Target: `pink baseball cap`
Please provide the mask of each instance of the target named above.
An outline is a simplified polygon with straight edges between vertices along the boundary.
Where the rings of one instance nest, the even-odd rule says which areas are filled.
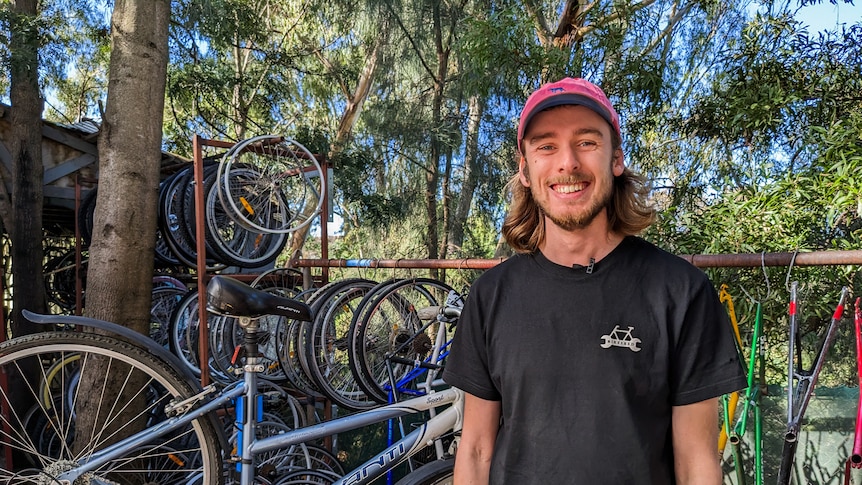
[[[587,107],[599,114],[609,123],[621,139],[621,133],[618,115],[604,92],[596,85],[582,78],[565,78],[557,82],[545,84],[535,91],[528,99],[521,113],[518,129],[518,148],[523,154],[523,138],[526,127],[533,117],[538,113],[549,108],[564,105],[579,105]]]

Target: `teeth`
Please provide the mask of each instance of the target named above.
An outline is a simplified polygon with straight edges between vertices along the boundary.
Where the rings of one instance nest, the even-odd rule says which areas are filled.
[[[555,190],[560,193],[571,193],[578,192],[582,190],[586,187],[586,183],[577,183],[579,184],[565,185],[556,185]]]

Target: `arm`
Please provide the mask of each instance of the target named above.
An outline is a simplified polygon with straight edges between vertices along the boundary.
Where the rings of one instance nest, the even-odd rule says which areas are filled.
[[[465,393],[463,426],[460,440],[456,455],[454,474],[454,485],[465,485],[488,484],[491,459],[499,427],[501,412],[501,403],[497,401],[490,401]]]
[[[720,485],[722,481],[720,465],[717,457],[718,423],[718,398],[712,398],[704,401],[672,408],[672,435],[674,455],[674,466],[677,483],[681,485]]]

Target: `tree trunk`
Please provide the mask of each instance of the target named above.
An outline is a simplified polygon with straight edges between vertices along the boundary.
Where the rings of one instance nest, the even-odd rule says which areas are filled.
[[[10,33],[10,70],[11,128],[9,144],[12,160],[11,202],[7,199],[3,205],[12,211],[4,215],[3,223],[10,236],[11,246],[13,309],[10,327],[12,337],[38,332],[36,325],[25,320],[21,314],[22,309],[45,313],[47,306],[42,265],[43,255],[42,237],[43,173],[41,142],[43,100],[40,95],[38,73],[38,50],[40,34],[35,24],[38,14],[37,0],[17,0],[13,5],[9,21]],[[21,389],[39,380],[34,367],[11,374],[7,385],[10,390]],[[10,392],[10,404],[19,409],[29,409],[34,401],[29,393]],[[12,460],[19,464],[25,458],[14,456]],[[3,193],[7,192],[4,181]]]
[[[478,177],[480,168],[479,143],[479,132],[481,125],[481,121],[485,108],[485,99],[478,95],[472,95],[468,101],[468,122],[466,138],[463,182],[452,219],[448,245],[450,250],[461,251],[464,242],[466,221],[469,215],[475,190],[478,184]]]
[[[38,52],[40,35],[36,22],[38,14],[37,0],[18,0],[14,2],[12,19],[10,23],[11,44],[15,49],[10,53],[11,77],[10,96],[12,105],[11,118],[12,131],[10,147],[13,158],[12,191],[12,224],[5,224],[11,235],[11,251],[13,282],[13,297],[12,334],[16,336],[36,332],[36,327],[21,316],[21,310],[25,309],[37,312],[45,312],[47,307],[42,270],[43,170],[41,143],[43,99],[40,94],[38,74]]]
[[[115,0],[111,23],[112,47],[106,108],[99,137],[100,177],[90,255],[86,314],[91,317],[116,322],[144,334],[149,332],[152,271],[153,267],[162,135],[162,125],[168,55],[167,35],[170,10],[170,0],[152,0],[145,2],[130,0]],[[92,429],[86,421],[99,419],[95,402],[92,409],[78,409],[76,429]],[[87,395],[89,389],[101,389],[103,382],[86,382],[82,378],[80,395]],[[76,434],[76,448],[86,442],[89,437]]]
[[[336,160],[347,145],[353,129],[358,120],[364,104],[371,92],[378,69],[379,61],[385,47],[389,31],[389,23],[384,21],[377,40],[366,58],[355,88],[352,92],[347,89],[347,84],[342,82],[342,90],[346,100],[345,109],[341,116],[339,123],[328,157],[329,162]],[[292,236],[289,249],[291,257],[301,250],[307,238],[311,225],[307,225],[299,230]],[[330,63],[321,54],[320,59],[331,75],[338,75]],[[330,193],[333,189],[333,181],[329,180],[326,189]],[[314,206],[308,205],[305,216],[309,216]],[[328,217],[328,214],[322,214],[321,217]],[[326,197],[326,193],[320,195]]]

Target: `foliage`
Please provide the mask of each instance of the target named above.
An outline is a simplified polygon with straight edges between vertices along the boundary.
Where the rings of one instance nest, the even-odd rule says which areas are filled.
[[[856,111],[827,127],[813,127],[805,138],[806,146],[822,149],[812,165],[767,184],[742,189],[730,188],[711,204],[702,206],[679,217],[667,217],[654,229],[653,237],[669,243],[671,250],[681,254],[709,253],[714,254],[857,249],[862,246],[862,137],[862,116]],[[777,346],[769,355],[771,369],[768,382],[787,378],[782,362],[786,361],[787,328],[786,307],[788,280],[801,281],[800,299],[806,312],[801,329],[805,343],[814,350],[826,327],[837,303],[838,290],[843,286],[859,288],[862,278],[858,267],[831,266],[818,268],[796,268],[765,271],[765,275],[759,270],[712,270],[711,275],[715,284],[728,283],[738,292],[748,292],[750,298],[743,298],[744,314],[754,315],[752,299],[764,303],[765,331],[771,348]],[[853,380],[853,358],[829,362],[826,373],[838,384]],[[851,331],[846,325],[837,340],[835,355],[853,356]],[[750,317],[744,325],[751,330]]]

